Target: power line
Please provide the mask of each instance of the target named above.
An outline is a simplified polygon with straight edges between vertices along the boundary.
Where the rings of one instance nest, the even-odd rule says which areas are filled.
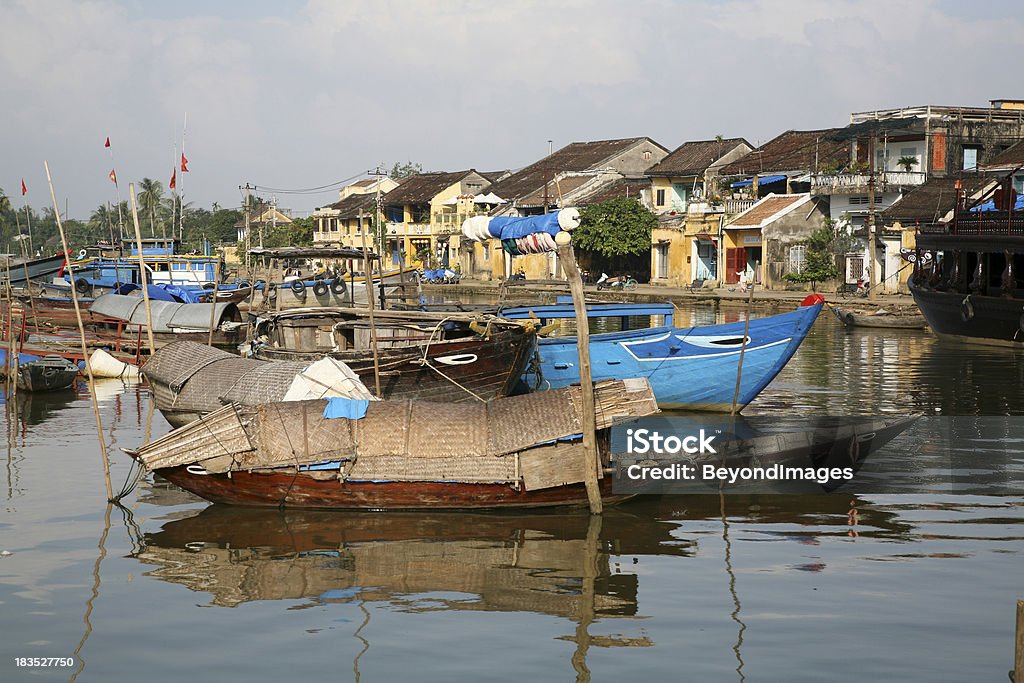
[[[332,191],[345,184],[363,176],[365,173],[359,173],[352,176],[324,185],[316,187],[291,189],[285,188],[278,188],[254,184],[252,189],[281,194],[292,194],[296,195],[309,194],[318,194]]]

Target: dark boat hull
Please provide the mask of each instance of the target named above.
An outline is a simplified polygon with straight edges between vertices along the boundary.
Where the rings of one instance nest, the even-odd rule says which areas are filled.
[[[79,370],[77,366],[62,358],[46,358],[19,365],[17,380],[18,388],[25,391],[36,392],[58,391],[70,388],[76,380]]]
[[[156,471],[173,483],[211,502],[246,506],[349,510],[419,510],[527,508],[586,505],[588,501],[586,490],[582,483],[532,491],[518,490],[507,484],[478,484],[439,482],[363,482],[341,481],[334,477],[322,479],[305,472],[267,473],[233,472],[230,476],[218,474],[193,474],[184,466]],[[606,503],[612,504],[628,499],[631,495],[612,495],[612,477],[605,477],[601,482],[602,497]]]
[[[916,302],[932,330],[940,337],[990,345],[1024,347],[1024,301],[1013,297],[969,295],[956,292],[922,289],[911,281],[910,288]]]
[[[23,287],[27,285],[25,274],[27,269],[29,279],[36,280],[58,273],[63,269],[65,262],[65,257],[62,253],[54,256],[37,258],[22,262],[12,262],[10,266],[10,285],[17,287]]]

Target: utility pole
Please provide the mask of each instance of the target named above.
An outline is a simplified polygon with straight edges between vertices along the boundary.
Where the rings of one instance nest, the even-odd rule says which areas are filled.
[[[244,225],[246,258],[247,268],[249,268],[249,251],[251,247],[250,224],[251,218],[250,214],[251,206],[251,194],[252,186],[247,182],[244,188],[240,185],[239,189],[244,189],[245,195],[243,210],[245,223]]]
[[[375,205],[374,226],[377,237],[377,249],[381,259],[385,250],[385,234],[383,228],[383,221],[381,201],[381,178],[388,176],[387,172],[383,170],[380,165],[376,169],[367,171],[367,174],[376,177],[376,196]],[[383,269],[383,260],[380,261],[382,271]],[[404,237],[402,248],[404,251]]]
[[[869,167],[868,190],[869,195],[868,230],[869,273],[868,282],[868,296],[870,301],[875,301],[877,297],[875,285],[876,279],[876,241],[875,208],[875,135],[873,132],[869,139]]]

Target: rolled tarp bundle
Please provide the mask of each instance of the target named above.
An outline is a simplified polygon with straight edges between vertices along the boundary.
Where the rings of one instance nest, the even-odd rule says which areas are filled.
[[[574,207],[562,209],[557,212],[559,226],[564,231],[570,231],[574,230],[580,226],[581,219],[579,210]]]
[[[556,239],[560,232],[567,232],[578,228],[580,224],[580,214],[577,208],[566,208],[555,212],[537,216],[519,217],[500,216],[496,217],[476,216],[466,219],[461,227],[463,236],[473,241],[500,240],[507,251],[515,255],[556,250]]]

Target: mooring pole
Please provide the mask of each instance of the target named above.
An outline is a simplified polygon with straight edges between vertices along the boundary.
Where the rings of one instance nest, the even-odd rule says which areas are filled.
[[[367,293],[367,301],[370,329],[370,337],[374,368],[375,389],[377,398],[383,398],[381,389],[378,348],[374,311],[374,298],[370,260],[368,255],[365,231],[362,227],[362,213],[360,209],[359,216],[365,284]]]
[[[129,187],[131,199],[131,207],[136,239],[137,253],[140,271],[140,284],[142,289],[147,323],[147,336],[151,357],[155,352],[155,343],[153,333],[153,325],[146,270],[143,252],[140,226],[138,216],[134,183],[130,183]]]
[[[99,441],[104,473],[108,502],[114,500],[110,476],[110,469],[106,443],[99,411],[94,379],[87,349],[86,338],[76,290],[74,270],[69,268],[71,298],[75,312],[80,335],[81,350],[83,355],[90,393],[91,400]],[[54,208],[54,215],[65,254],[70,254],[67,238],[64,230],[49,169],[48,163],[44,161],[44,165]]]
[[[216,318],[216,306],[219,287],[219,281],[220,277],[219,270],[219,253],[214,264],[214,277],[215,281],[211,304],[210,324],[208,345],[212,347]]]
[[[594,388],[592,378],[589,348],[589,327],[582,281],[572,246],[569,244],[558,248],[559,261],[568,281],[573,301],[577,325],[577,345],[583,404],[583,441],[585,456],[585,482],[591,514],[602,514],[603,506],[598,478],[601,465],[596,442],[596,421]]]
[[[748,294],[748,299],[746,309],[744,331],[738,363],[736,383],[730,413],[732,415],[736,415],[738,411],[737,405],[740,391],[742,372],[745,350],[747,346],[750,319],[754,286],[759,266],[759,262],[755,262],[754,274]]]
[[[1018,600],[1016,610],[1015,648],[1014,667],[1014,683],[1024,683],[1024,600]]]

